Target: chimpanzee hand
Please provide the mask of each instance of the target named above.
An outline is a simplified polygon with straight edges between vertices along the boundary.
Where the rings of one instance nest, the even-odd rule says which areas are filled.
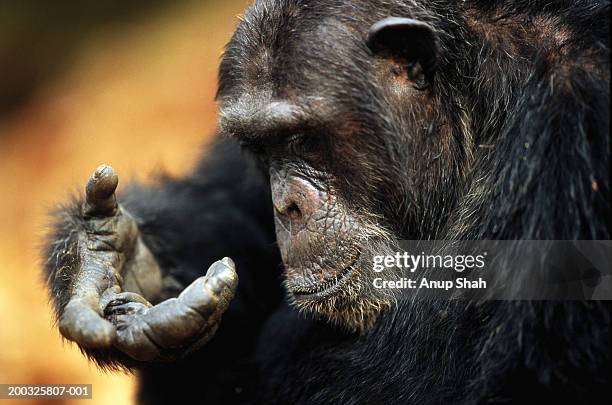
[[[237,276],[232,260],[228,258],[215,262],[208,270],[207,274],[197,279],[176,298],[170,298],[156,305],[151,304],[160,294],[162,289],[161,272],[156,260],[141,239],[136,221],[116,202],[115,191],[119,179],[110,166],[101,165],[87,183],[83,222],[84,226],[78,236],[78,268],[71,287],[69,300],[63,311],[59,321],[60,332],[67,338],[86,348],[108,348],[113,346],[135,359],[140,361],[169,360],[181,357],[205,344],[215,333],[221,318],[234,294],[237,283]]]

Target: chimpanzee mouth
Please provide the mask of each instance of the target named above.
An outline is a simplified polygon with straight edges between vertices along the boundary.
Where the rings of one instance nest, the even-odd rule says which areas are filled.
[[[351,264],[345,267],[333,278],[316,283],[312,282],[305,284],[288,281],[286,285],[294,296],[296,300],[322,300],[328,298],[341,290],[342,286],[346,283],[355,269],[360,256],[358,255],[351,263]]]

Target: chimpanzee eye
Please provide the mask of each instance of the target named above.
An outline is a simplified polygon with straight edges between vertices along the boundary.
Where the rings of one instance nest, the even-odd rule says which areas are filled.
[[[299,134],[294,134],[288,137],[286,141],[288,145],[297,144],[301,142],[305,137],[305,135],[301,133],[297,133]]]
[[[296,153],[300,151],[300,147],[301,147],[306,137],[304,134],[300,133],[298,134],[294,134],[288,137],[285,142],[288,148],[291,153]]]

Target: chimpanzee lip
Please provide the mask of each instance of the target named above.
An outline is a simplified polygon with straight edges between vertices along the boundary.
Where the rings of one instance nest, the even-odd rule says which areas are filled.
[[[343,268],[334,278],[318,283],[313,283],[306,285],[301,285],[291,284],[290,289],[297,300],[303,299],[314,300],[321,300],[330,297],[340,290],[343,284],[345,284],[351,274],[352,274],[359,259],[359,254],[351,263],[351,264]]]

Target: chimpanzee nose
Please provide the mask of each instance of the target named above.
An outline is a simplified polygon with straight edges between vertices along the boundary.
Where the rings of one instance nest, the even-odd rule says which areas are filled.
[[[283,171],[270,168],[270,174],[272,198],[273,204],[279,218],[283,221],[292,225],[292,230],[304,224],[311,216],[319,205],[319,191],[307,180],[288,173]]]

